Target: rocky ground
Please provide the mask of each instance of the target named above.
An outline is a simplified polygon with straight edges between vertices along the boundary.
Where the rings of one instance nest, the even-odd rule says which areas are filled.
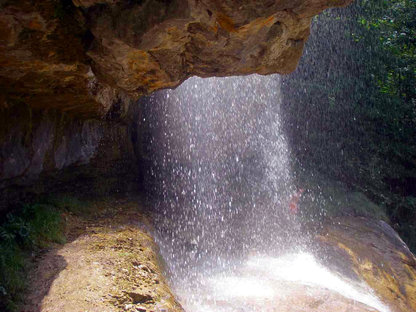
[[[392,312],[401,312],[416,311],[416,259],[396,232],[384,221],[363,217],[335,217],[325,221],[315,238],[318,246],[315,250],[327,267],[353,279],[363,281],[370,286],[382,301],[387,304]]]
[[[65,214],[68,243],[50,249],[37,259],[36,268],[29,274],[30,285],[22,311],[29,312],[48,312],[57,311],[66,312],[87,311],[91,312],[136,311],[183,311],[180,305],[176,302],[162,273],[162,263],[158,255],[158,250],[152,238],[146,231],[150,225],[145,216],[138,212],[138,203],[134,201],[120,201],[113,200],[93,203],[94,208],[99,212],[87,217],[81,217],[70,214]]]
[[[65,212],[63,216],[66,224],[67,243],[50,248],[36,257],[34,268],[28,275],[29,286],[24,303],[19,311],[30,312],[103,312],[130,311],[141,312],[184,311],[170,288],[164,275],[164,264],[158,252],[158,248],[150,234],[152,230],[152,219],[143,209],[139,199],[107,199],[90,203],[85,211],[75,213]],[[356,282],[366,282],[391,312],[402,312],[415,311],[416,259],[394,231],[386,223],[366,218],[332,218],[314,230],[316,258],[333,272]],[[324,287],[319,287],[287,281],[273,282],[277,295],[270,301],[252,300],[243,296],[237,300],[222,300],[223,293],[209,295],[207,301],[192,288],[181,293],[182,302],[189,312],[201,311],[262,311],[266,308],[272,311],[286,312],[341,311],[372,312],[376,310]],[[259,280],[266,281],[272,278],[268,272],[277,268],[271,267],[260,270],[264,276]],[[196,297],[197,301],[187,302],[188,298]],[[203,310],[201,306],[198,301],[210,309]],[[259,274],[253,272],[254,276],[258,278]]]

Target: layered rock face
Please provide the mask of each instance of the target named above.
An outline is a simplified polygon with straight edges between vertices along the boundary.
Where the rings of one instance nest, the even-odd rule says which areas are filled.
[[[138,159],[141,145],[139,128],[140,112],[137,104],[132,104],[127,111],[110,111],[103,119],[83,118],[55,110],[33,110],[30,106],[12,107],[1,111],[0,118],[0,212],[17,203],[46,192],[63,191],[105,194],[109,191],[118,191],[127,187],[136,187],[136,183],[139,177]]]
[[[286,73],[294,70],[302,53],[303,46],[308,37],[311,18],[327,7],[347,5],[352,0],[282,0],[278,1],[260,0],[255,1],[177,0],[167,1],[147,0],[143,1],[123,0],[54,0],[32,1],[27,0],[9,1],[0,2],[0,188],[31,180],[43,172],[50,172],[88,163],[104,154],[102,142],[115,142],[116,153],[123,153],[121,145],[132,144],[131,129],[136,127],[135,122],[136,115],[129,115],[135,99],[159,89],[175,87],[193,74],[204,77],[232,75]],[[108,168],[113,163],[109,159]]]
[[[82,113],[105,113],[116,102],[128,95],[135,97],[163,88],[175,87],[188,77],[195,75],[206,77],[231,75],[284,73],[293,72],[302,53],[303,46],[308,37],[311,18],[329,6],[346,5],[351,0],[212,1],[176,0],[170,1],[72,0],[21,1],[3,1],[0,16],[0,76],[3,108],[11,101],[23,101],[33,107],[42,108],[55,108]]]

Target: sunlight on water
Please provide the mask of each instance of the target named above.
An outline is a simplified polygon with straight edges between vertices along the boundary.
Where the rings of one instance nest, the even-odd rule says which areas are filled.
[[[151,168],[154,180],[146,183],[155,186],[153,190],[158,201],[156,210],[162,212],[158,223],[164,234],[159,236],[163,255],[172,269],[172,274],[180,276],[190,274],[189,270],[196,262],[213,267],[227,267],[231,258],[240,257],[252,250],[268,250],[280,248],[281,243],[291,238],[298,240],[300,235],[291,235],[297,227],[294,220],[288,214],[288,202],[294,190],[291,173],[288,147],[279,117],[280,103],[280,77],[252,75],[243,77],[213,78],[206,79],[194,78],[189,79],[176,89],[159,92],[151,97],[146,118],[153,136],[150,142]]]
[[[201,276],[199,290],[193,289],[191,293],[181,293],[186,310],[190,312],[202,312],[253,311],[275,311],[274,309],[279,308],[279,303],[286,300],[290,296],[297,296],[300,300],[304,300],[303,295],[296,294],[295,289],[302,285],[312,287],[317,290],[321,289],[332,292],[349,299],[353,302],[359,302],[379,312],[386,312],[390,311],[372,292],[366,284],[349,281],[320,265],[311,254],[301,252],[294,254],[288,254],[277,258],[266,256],[253,256],[237,270],[231,273],[221,274],[206,277]],[[292,311],[290,308],[299,308],[299,306],[276,311]],[[303,293],[306,288],[300,288]]]
[[[328,289],[336,292],[345,297],[365,304],[371,307],[375,308],[381,312],[385,312],[389,311],[380,301],[377,297],[372,294],[369,288],[365,285],[353,285],[345,280],[341,277],[331,272],[317,262],[313,255],[306,253],[297,253],[278,258],[266,257],[258,257],[249,259],[247,266],[259,271],[263,271],[263,274],[268,274],[272,278],[279,280],[289,281],[299,283],[305,285],[316,286]]]
[[[151,179],[146,184],[151,185],[156,207],[158,232],[155,236],[168,266],[173,287],[187,312],[265,312],[332,311],[340,301],[348,311],[360,311],[360,304],[370,307],[366,311],[389,312],[366,285],[360,285],[329,271],[318,263],[311,254],[302,252],[308,244],[308,236],[302,232],[298,216],[291,214],[289,210],[289,202],[294,193],[298,191],[293,182],[290,152],[283,129],[280,113],[280,77],[252,75],[244,77],[214,78],[190,78],[175,90],[165,90],[151,96],[144,115],[151,135],[148,141]],[[310,306],[318,307],[311,311]]]
[[[221,277],[217,278],[212,278],[210,281],[210,285],[213,293],[219,298],[231,299],[234,298],[250,298],[269,299],[273,298],[275,294],[273,288],[265,282],[260,280],[255,277]]]

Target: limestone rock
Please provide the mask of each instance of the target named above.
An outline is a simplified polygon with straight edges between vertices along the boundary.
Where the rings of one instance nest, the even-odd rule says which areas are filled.
[[[107,150],[100,154],[102,142],[110,141],[116,146],[125,141],[127,146],[134,145],[138,135],[129,129],[136,128],[139,114],[133,114],[128,124],[125,117],[130,114],[132,105],[139,96],[164,88],[173,88],[189,77],[195,75],[204,77],[233,75],[287,73],[295,69],[308,36],[311,18],[329,6],[345,6],[352,0],[257,0],[253,1],[181,0],[164,1],[160,0],[131,1],[127,0],[18,0],[0,2],[0,190],[11,185],[20,185],[22,180],[29,181],[43,173],[86,164],[96,157],[109,154]],[[0,194],[3,201],[9,202],[11,197]],[[126,136],[119,137],[116,131],[124,131]],[[115,153],[121,149],[114,148]]]
[[[150,302],[153,300],[152,296],[148,294],[143,294],[140,292],[135,292],[133,291],[128,293],[129,296],[133,302],[133,304],[143,303]]]
[[[325,255],[324,259],[327,265],[354,279],[365,281],[390,308],[392,312],[403,312],[416,311],[416,258],[394,230],[385,222],[362,217],[349,217],[345,217],[332,219],[325,224],[317,237],[319,244],[318,255]]]
[[[80,114],[105,114],[113,105],[127,96],[137,97],[160,89],[174,87],[194,74],[203,77],[232,75],[286,73],[293,71],[302,53],[303,46],[308,37],[311,18],[327,7],[347,5],[352,0],[286,0],[274,1],[264,0],[248,1],[184,0],[162,1],[156,0],[136,1],[118,0],[28,1],[2,1],[0,15],[0,76],[1,90],[0,107],[6,107],[12,102],[26,103],[33,108],[49,109],[53,108]]]
[[[166,311],[177,312],[185,312],[175,298],[164,275],[163,267],[159,260],[158,248],[152,237],[136,225],[149,222],[145,216],[138,214],[137,200],[113,200],[89,203],[89,208],[95,211],[94,217],[88,220],[72,214],[66,216],[67,243],[61,246],[57,246],[45,252],[38,260],[28,275],[28,288],[22,305],[18,311],[60,312],[88,311],[92,312],[159,311],[162,306]],[[155,270],[151,274],[141,275],[132,263],[139,263],[148,267],[152,266]]]

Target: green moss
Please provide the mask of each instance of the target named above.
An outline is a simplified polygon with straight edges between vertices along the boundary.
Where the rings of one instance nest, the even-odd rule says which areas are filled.
[[[1,251],[0,258],[0,310],[12,311],[16,311],[16,302],[20,301],[20,292],[25,289],[24,262],[25,258],[21,249],[16,242],[11,242],[1,241],[0,246]],[[0,235],[5,234],[1,232]]]
[[[67,211],[73,213],[77,215],[82,215],[89,214],[90,211],[89,211],[91,207],[86,202],[82,201],[77,198],[70,195],[63,194],[65,195],[54,196],[50,197],[47,201],[51,204],[63,211]]]
[[[81,217],[86,217],[86,218],[95,216],[103,208],[98,205],[92,203],[87,200],[82,200],[72,195],[67,193],[63,194],[55,195],[50,197],[45,201],[62,211],[68,212]]]
[[[80,215],[88,215],[95,211],[96,207],[69,195],[56,195],[35,203],[23,205],[17,212],[8,214],[0,225],[0,311],[17,311],[19,302],[20,303],[26,287],[26,274],[30,266],[31,254],[35,253],[42,249],[49,247],[53,244],[62,244],[66,242],[63,229],[64,227],[62,216],[62,212],[68,212]]]
[[[61,243],[65,243],[65,238],[63,235],[62,226],[61,213],[56,207],[46,204],[36,204],[25,206],[23,216],[25,220],[29,220],[29,224],[30,238],[35,245],[42,247],[46,244],[50,242]]]
[[[63,231],[63,226],[60,209],[52,204],[35,203],[37,204],[26,205],[17,213],[9,213],[0,227],[0,311],[16,311],[26,284],[25,278],[31,253],[40,249],[50,246],[51,243],[65,243],[65,238]]]

